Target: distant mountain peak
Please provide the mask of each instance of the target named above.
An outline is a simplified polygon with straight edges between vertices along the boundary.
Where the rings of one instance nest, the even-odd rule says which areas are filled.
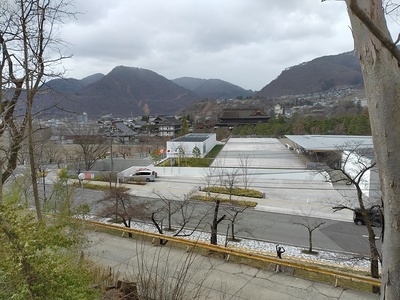
[[[256,95],[260,97],[277,97],[285,95],[307,94],[314,93],[323,92],[331,89],[349,87],[363,87],[363,79],[359,62],[353,51],[336,55],[324,56],[285,69],[276,79],[272,81],[257,93]]]
[[[228,99],[235,98],[239,96],[244,97],[252,96],[253,92],[252,91],[246,90],[238,86],[222,80],[220,79],[204,79],[189,77],[184,77],[171,80],[175,83],[198,94],[201,98]]]

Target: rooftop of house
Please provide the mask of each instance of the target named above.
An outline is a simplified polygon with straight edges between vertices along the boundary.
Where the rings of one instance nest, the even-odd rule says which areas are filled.
[[[158,121],[158,125],[181,125],[182,123],[174,117],[163,117],[159,123]]]
[[[264,117],[269,118],[266,114],[266,113],[259,109],[225,109],[227,110],[223,110],[222,115],[221,113],[220,119],[230,119],[235,118],[233,119],[250,118],[257,118]]]
[[[125,124],[122,122],[114,122],[114,125],[119,132],[126,136],[132,136],[137,135],[137,132],[136,132],[130,128]],[[118,133],[117,134],[118,136]]]
[[[212,133],[191,133],[186,135],[185,135],[172,140],[174,142],[202,142],[206,140],[212,136],[212,135],[216,135]]]

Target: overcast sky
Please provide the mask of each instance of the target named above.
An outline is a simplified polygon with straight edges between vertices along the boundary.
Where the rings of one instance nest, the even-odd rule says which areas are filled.
[[[259,90],[278,76],[285,68],[326,55],[333,55],[353,50],[353,43],[345,3],[340,1],[324,2],[318,0],[127,0],[76,0],[75,4],[77,11],[82,12],[62,28],[63,39],[70,44],[69,49],[74,58],[63,62],[68,71],[65,76],[79,79],[95,73],[107,74],[116,66],[121,65],[149,69],[169,79],[173,79],[186,76],[206,79],[218,78],[240,86],[246,89]]]

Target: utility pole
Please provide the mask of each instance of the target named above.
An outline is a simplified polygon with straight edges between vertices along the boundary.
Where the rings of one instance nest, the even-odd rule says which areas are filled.
[[[111,169],[110,171],[112,175],[114,171],[114,167],[113,152],[113,129],[111,126],[110,133],[110,158]]]

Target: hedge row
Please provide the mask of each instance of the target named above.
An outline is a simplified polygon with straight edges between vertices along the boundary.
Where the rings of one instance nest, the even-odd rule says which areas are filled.
[[[229,201],[229,199],[225,198],[215,197],[203,196],[199,195],[196,195],[192,196],[191,200],[203,201],[207,202],[216,201],[218,200],[222,203],[231,203],[232,205],[239,206],[255,207],[258,203],[253,201],[237,200],[233,200]]]
[[[231,190],[225,187],[207,187],[202,189],[202,191],[206,192],[210,192],[220,194],[226,194],[230,195],[247,197],[258,198],[263,198],[263,193],[259,191],[251,189],[238,188],[234,188]]]

